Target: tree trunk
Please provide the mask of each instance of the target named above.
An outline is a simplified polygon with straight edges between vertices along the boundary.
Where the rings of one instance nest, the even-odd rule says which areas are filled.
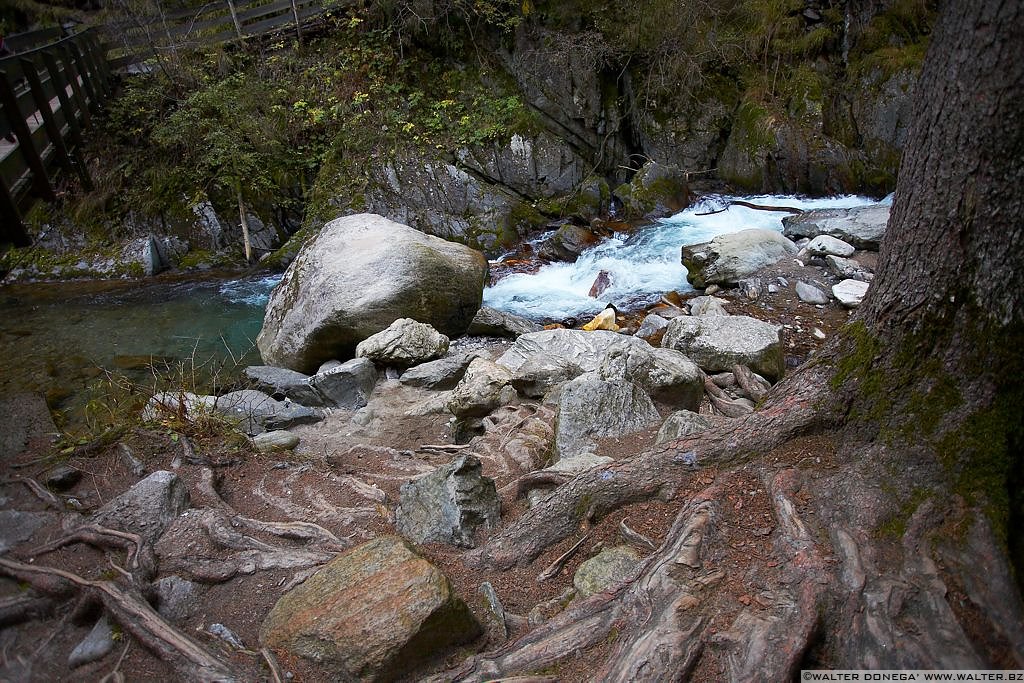
[[[856,318],[821,355],[771,390],[761,410],[697,434],[579,475],[467,556],[468,563],[495,568],[526,564],[617,507],[651,497],[671,498],[689,490],[673,530],[630,582],[588,599],[511,643],[469,659],[450,679],[474,680],[534,672],[600,643],[614,642],[597,678],[608,681],[669,680],[779,681],[803,668],[1024,668],[1024,612],[1010,557],[1021,558],[1021,499],[1024,410],[1024,232],[1024,50],[1024,5],[997,1],[945,2],[916,92],[915,125],[908,143],[876,280]],[[772,526],[753,530],[747,511],[722,503],[727,491],[766,492]],[[693,483],[711,481],[711,488],[695,490]]]

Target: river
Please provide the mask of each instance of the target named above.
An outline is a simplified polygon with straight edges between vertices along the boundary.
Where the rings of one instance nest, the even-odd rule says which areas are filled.
[[[201,386],[233,380],[242,366],[261,362],[254,346],[269,293],[280,277],[264,274],[243,278],[167,276],[137,281],[98,281],[9,285],[0,289],[0,391],[42,391],[59,419],[78,421],[90,398],[110,382],[109,370],[137,385],[139,394],[156,385],[151,364],[172,375],[185,373],[184,384]],[[611,302],[625,310],[642,308],[669,290],[690,291],[680,259],[680,245],[707,241],[716,235],[751,228],[781,229],[782,214],[734,206],[719,214],[700,215],[724,206],[732,197],[710,196],[681,213],[625,235],[617,235],[584,253],[575,263],[549,263],[531,274],[510,274],[484,291],[484,304],[540,321],[561,320],[595,313]],[[863,205],[873,200],[855,196],[811,199],[783,196],[742,197],[754,203],[809,208]],[[587,295],[600,271],[608,272],[612,284],[598,300]]]

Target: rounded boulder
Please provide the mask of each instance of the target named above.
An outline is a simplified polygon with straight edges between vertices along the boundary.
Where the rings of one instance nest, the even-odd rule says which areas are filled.
[[[359,214],[330,221],[316,237],[302,248],[271,296],[257,344],[265,363],[309,373],[328,359],[351,356],[359,342],[389,327],[398,318],[414,318],[453,338],[464,333],[481,304],[488,263],[481,253],[468,247],[432,236],[374,214]]]

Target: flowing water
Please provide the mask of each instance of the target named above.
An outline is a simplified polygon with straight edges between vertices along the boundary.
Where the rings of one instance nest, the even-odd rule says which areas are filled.
[[[143,387],[154,384],[150,365],[196,374],[194,383],[201,386],[214,375],[229,376],[245,365],[261,362],[254,346],[270,292],[280,277],[262,275],[239,279],[164,277],[147,280],[28,284],[0,287],[0,392],[27,390],[45,393],[52,408],[73,415],[108,376],[104,370],[115,371]],[[680,257],[680,246],[706,241],[719,234],[750,228],[781,229],[782,213],[758,211],[736,206],[712,215],[698,216],[723,206],[733,197],[709,197],[683,212],[628,234],[615,236],[583,254],[575,263],[555,263],[542,266],[532,274],[511,274],[485,290],[485,304],[539,321],[560,320],[595,313],[611,302],[624,309],[637,309],[655,301],[665,290],[689,291]],[[872,200],[853,196],[814,200],[782,196],[743,197],[754,203],[812,208],[863,205]],[[598,300],[587,295],[600,271],[609,273],[611,284]]]
[[[166,371],[185,370],[191,383],[201,386],[217,374],[260,362],[254,346],[269,293],[279,278],[265,275],[242,279],[155,278],[151,280],[24,284],[0,288],[0,390],[7,392],[27,390],[45,393],[52,408],[72,412],[81,409],[90,391],[106,377],[105,370],[114,371],[143,386],[153,383],[151,364]]]
[[[507,276],[485,290],[484,304],[538,321],[555,321],[596,314],[610,302],[623,310],[637,310],[653,303],[666,291],[692,291],[681,263],[681,246],[709,241],[717,235],[753,228],[781,230],[784,213],[763,211],[734,205],[721,213],[701,215],[722,208],[735,198],[762,205],[793,207],[803,209],[859,206],[875,202],[870,198],[851,195],[816,199],[774,195],[743,197],[714,195],[706,197],[684,211],[628,234],[619,234],[583,253],[575,263],[551,263],[532,273],[518,273]],[[611,285],[597,298],[588,296],[592,286],[601,271],[607,272]]]

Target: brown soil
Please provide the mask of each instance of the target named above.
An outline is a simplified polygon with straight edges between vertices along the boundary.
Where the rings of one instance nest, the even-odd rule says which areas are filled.
[[[448,461],[452,454],[421,447],[454,443],[448,413],[429,410],[438,397],[388,380],[378,387],[370,412],[335,411],[323,423],[294,429],[303,442],[294,453],[256,454],[245,444],[232,443],[213,431],[182,434],[172,429],[135,429],[122,438],[150,472],[173,467],[184,456],[183,438],[189,438],[194,457],[219,464],[221,495],[240,515],[266,521],[308,520],[319,524],[340,538],[357,542],[393,532],[394,511],[403,481]],[[529,566],[505,571],[486,571],[465,567],[458,548],[434,544],[420,549],[450,577],[457,591],[484,621],[477,590],[483,581],[491,582],[509,613],[525,617],[537,604],[555,599],[571,587],[574,570],[601,548],[619,544],[620,521],[659,544],[673,523],[682,500],[712,486],[723,506],[726,541],[716,562],[726,573],[729,599],[722,602],[711,630],[725,629],[742,607],[756,605],[765,579],[752,570],[754,560],[768,557],[773,519],[763,480],[765,470],[815,459],[827,465],[836,449],[826,437],[804,437],[768,454],[761,463],[726,475],[705,471],[670,501],[652,501],[625,506],[550,549]],[[6,558],[65,569],[91,579],[110,578],[125,561],[124,552],[105,552],[80,544],[37,556],[32,549],[60,537],[78,513],[52,510],[18,478],[43,482],[54,465],[69,464],[85,473],[80,482],[59,497],[63,506],[77,505],[88,513],[128,488],[136,480],[113,447],[88,455],[60,454],[45,435],[36,434],[25,450],[1,463],[0,508],[47,513],[46,523],[5,553]],[[120,637],[113,652],[100,661],[69,672],[66,663],[69,652],[88,632],[92,615],[72,614],[69,603],[47,618],[4,627],[0,637],[0,673],[19,681],[95,681],[114,670],[124,649],[128,652],[118,667],[127,681],[176,680],[171,670],[127,636]],[[263,571],[206,587],[194,615],[179,626],[210,649],[247,663],[260,662],[258,632],[263,618],[284,591],[294,571]],[[800,302],[792,288],[800,278],[827,290],[836,280],[813,266],[800,266],[788,259],[760,275],[766,286],[782,275],[790,284],[751,302],[734,290],[718,293],[731,313],[749,315],[784,325],[789,365],[803,363],[824,343],[814,333],[815,328],[830,338],[850,314],[833,302],[820,308]],[[179,519],[157,548],[163,566],[173,564],[173,555],[188,547],[189,553],[225,558],[231,552],[215,546]],[[619,460],[652,445],[656,429],[638,435],[602,441],[597,452]],[[600,652],[582,652],[557,667],[559,681],[589,681]],[[283,657],[280,664],[299,681],[327,681],[312,663]],[[536,577],[586,533],[588,538],[556,577],[540,583]],[[495,645],[484,638],[470,647],[441,654],[430,670],[442,671],[468,652]],[[175,471],[188,483],[194,502],[202,498],[197,486],[202,468],[184,459]],[[206,631],[214,623],[224,624],[244,642],[246,651],[235,651]],[[719,675],[713,655],[703,658],[696,680],[715,680]],[[384,502],[372,500],[348,483],[353,479],[380,490]],[[23,586],[0,578],[0,598],[19,594]],[[503,525],[525,509],[522,499],[503,512]],[[514,479],[515,474],[492,472],[499,489]],[[30,673],[20,678],[13,674],[20,659]],[[282,545],[282,540],[253,534],[268,543]],[[491,344],[496,356],[506,342]],[[521,626],[510,635],[521,636],[528,627]]]

